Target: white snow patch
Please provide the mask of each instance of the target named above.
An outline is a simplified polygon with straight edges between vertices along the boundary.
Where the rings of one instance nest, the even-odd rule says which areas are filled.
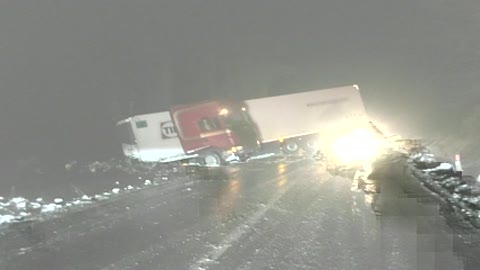
[[[31,214],[32,213],[28,213],[23,211],[18,214],[23,217],[30,216]]]
[[[34,209],[39,209],[43,206],[41,204],[36,202],[32,202],[31,204],[30,202],[30,207]]]
[[[475,198],[470,198],[468,199],[470,203],[474,204],[478,204],[480,202],[480,198],[478,197],[473,197]]]
[[[120,184],[119,181],[116,181],[115,184],[118,185]]]
[[[68,171],[72,169],[74,165],[75,166],[77,163],[77,161],[71,161],[65,164],[65,169]]]
[[[415,155],[411,155],[410,158],[414,160],[419,158],[420,155],[418,154],[413,154]]]
[[[201,263],[210,263],[214,261],[209,258],[205,258],[201,260]]]
[[[129,190],[134,189],[133,186],[129,185],[125,188]]]
[[[72,204],[77,205],[84,203],[83,201],[77,199],[77,200],[72,201]]]
[[[435,162],[436,160],[434,155],[429,153],[425,153],[427,154],[423,154],[420,158],[420,161],[425,162]]]
[[[0,196],[0,201],[3,201],[4,199],[4,197]]]
[[[441,163],[440,165],[434,168],[430,169],[425,169],[424,171],[428,172],[430,171],[447,170],[451,170],[453,169],[453,165],[449,163]]]
[[[88,195],[84,195],[80,198],[83,200],[91,200],[91,196],[90,198]]]
[[[50,204],[43,205],[42,208],[41,212],[44,213],[54,212],[55,211],[63,207],[61,207],[61,206],[54,203],[50,203]]]
[[[12,215],[0,215],[0,224],[10,223],[11,222],[15,220],[15,217]]]
[[[54,201],[54,203],[58,204],[62,204],[64,200],[61,198],[55,198]]]
[[[414,160],[424,162],[435,162],[436,160],[434,155],[430,153],[423,152],[421,153],[417,153],[410,156],[411,159]]]
[[[10,201],[10,202],[15,204],[18,209],[22,209],[26,208],[27,204],[28,201],[25,198],[21,197],[15,197],[17,198],[12,198]]]
[[[120,190],[119,188],[114,188],[113,190],[112,188],[112,193],[117,194],[121,191]]]
[[[162,180],[168,180],[168,177],[162,177]]]
[[[40,203],[43,202],[43,198],[37,198],[36,201]]]
[[[144,185],[151,185],[152,184],[151,180],[147,180],[149,179],[145,180]]]
[[[98,200],[106,199],[106,197],[101,195],[96,194],[94,197],[97,201]],[[107,191],[106,193],[108,193]]]

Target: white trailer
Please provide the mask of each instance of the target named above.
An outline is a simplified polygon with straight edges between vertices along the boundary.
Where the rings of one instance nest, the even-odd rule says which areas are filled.
[[[335,141],[347,134],[362,128],[368,128],[369,124],[367,115],[357,84],[341,87],[262,98],[245,100],[249,113],[259,129],[262,145],[267,149],[279,147],[289,153],[294,153],[302,149],[309,151],[320,150],[327,152],[332,152]]]
[[[178,136],[176,128],[171,118],[169,111],[138,115],[122,120],[117,123],[117,132],[121,141],[123,154],[126,156],[149,162],[165,162],[176,161],[196,157],[196,155],[187,155],[184,151]]]

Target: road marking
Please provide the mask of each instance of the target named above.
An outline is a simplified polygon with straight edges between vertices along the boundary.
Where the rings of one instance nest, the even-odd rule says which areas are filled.
[[[207,269],[208,265],[212,264],[220,257],[236,242],[240,239],[243,235],[252,230],[252,227],[260,221],[267,211],[271,209],[276,203],[280,199],[281,199],[286,192],[291,189],[292,186],[296,184],[296,181],[290,181],[285,188],[281,190],[265,204],[262,204],[260,208],[252,215],[250,217],[247,221],[240,225],[224,238],[220,245],[214,246],[212,250],[205,255],[190,266],[189,270],[203,270]],[[298,170],[294,170],[290,172],[286,174],[288,175],[299,172]]]
[[[240,225],[229,234],[225,238],[219,246],[213,247],[211,251],[193,264],[189,269],[201,270],[205,270],[207,265],[212,263],[228,250],[232,243],[236,241],[244,235],[253,225],[257,223],[268,210],[272,208],[275,203],[297,182],[295,181],[288,181],[290,182],[265,204],[261,205],[260,209],[256,212],[244,223]],[[134,254],[125,256],[120,260],[101,269],[104,270],[110,270],[119,269],[126,270],[138,268],[139,263],[153,259],[161,254],[165,249],[165,243],[156,243],[143,250]],[[282,175],[286,176],[298,173],[300,168],[294,168],[290,171]],[[304,160],[298,161],[281,161],[287,166]],[[279,176],[275,176],[268,180],[274,180]]]

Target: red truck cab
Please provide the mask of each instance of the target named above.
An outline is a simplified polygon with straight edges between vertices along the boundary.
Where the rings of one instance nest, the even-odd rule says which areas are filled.
[[[258,129],[255,124],[251,119],[248,113],[244,102],[221,100],[214,100],[185,105],[181,105],[173,106],[170,111],[172,119],[176,126],[178,131],[178,136],[183,148],[186,153],[197,153],[204,158],[207,165],[216,163],[220,163],[225,160],[228,156],[235,155],[241,158],[252,152],[256,151],[259,145],[259,134]]]

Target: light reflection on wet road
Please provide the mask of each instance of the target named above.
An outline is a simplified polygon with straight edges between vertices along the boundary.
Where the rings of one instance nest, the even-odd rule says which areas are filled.
[[[127,196],[122,200],[58,220],[39,225],[36,230],[45,233],[47,239],[53,240],[40,242],[27,249],[6,252],[7,256],[0,260],[0,269],[231,269],[461,269],[459,259],[452,252],[453,247],[452,240],[440,218],[428,206],[412,215],[403,212],[420,206],[414,201],[396,198],[393,209],[401,209],[398,215],[376,217],[369,204],[373,198],[352,190],[352,181],[338,176],[331,176],[311,160],[257,162],[250,164],[241,164],[224,168],[195,170],[186,178],[174,180],[141,192]],[[426,232],[425,225],[431,230]]]

